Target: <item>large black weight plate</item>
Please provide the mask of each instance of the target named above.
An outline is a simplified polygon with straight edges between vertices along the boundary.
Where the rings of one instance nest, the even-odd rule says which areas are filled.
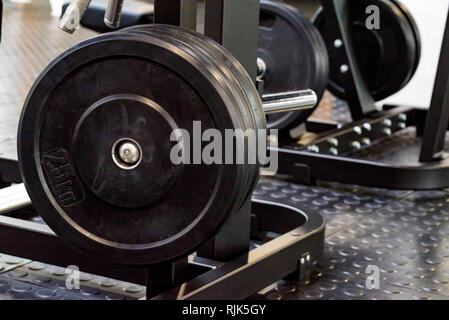
[[[235,112],[236,99],[215,79],[216,69],[208,65],[204,57],[187,52],[182,46],[159,37],[156,30],[153,35],[114,33],[87,40],[64,53],[51,63],[35,83],[25,103],[21,118],[18,137],[19,162],[25,184],[35,207],[50,227],[65,240],[85,252],[110,261],[125,264],[151,264],[175,259],[193,250],[213,236],[235,210],[244,189],[242,182],[247,167],[243,165],[174,165],[167,161],[170,150],[174,143],[169,141],[169,134],[173,127],[184,128],[192,135],[192,121],[201,121],[202,132],[209,128],[225,129],[246,128]],[[142,161],[134,170],[125,170],[115,164],[111,152],[116,142],[124,138],[139,142],[142,152]]]
[[[295,90],[308,89],[314,90],[320,99],[326,87],[328,72],[328,59],[325,45],[319,33],[311,22],[294,8],[284,4],[268,1],[261,1],[259,36],[259,57],[266,63],[266,71],[263,77],[264,83],[264,93],[277,93]],[[267,116],[268,128],[292,129],[305,121],[313,112],[315,108],[310,109],[271,115]]]
[[[237,61],[226,49],[207,37],[188,30],[173,28],[169,26],[159,25],[156,31],[150,26],[144,25],[125,28],[122,32],[151,32],[156,32],[159,34],[182,43],[191,50],[199,52],[209,59],[208,64],[215,65],[220,72],[227,72],[223,70],[228,70],[237,81],[240,86],[230,86],[230,89],[237,90],[240,94],[242,100],[246,100],[246,103],[242,103],[243,106],[248,106],[247,111],[243,108],[236,108],[237,113],[242,113],[242,118],[247,121],[246,128],[266,128],[266,120],[263,111],[258,108],[259,95],[253,88],[252,79],[250,79],[244,69]],[[259,178],[258,172],[259,168],[257,165],[249,165],[248,179],[245,190],[242,194],[242,201],[246,199],[252,192],[256,185]],[[211,45],[215,50],[211,52],[210,47]],[[256,134],[261,134],[258,130]]]
[[[419,32],[413,18],[403,6],[392,0],[361,0],[349,2],[349,9],[348,18],[352,27],[350,36],[354,49],[356,58],[363,80],[376,101],[381,100],[397,92],[405,86],[414,75],[420,59],[420,47]],[[340,50],[334,47],[334,39],[328,39],[322,7],[314,17],[314,23],[320,31],[327,45],[329,56],[330,68],[328,89],[340,98],[345,99],[345,90],[341,84],[340,75],[340,65],[334,61],[334,50]],[[366,20],[368,16],[365,9],[372,4],[379,8],[380,18],[380,29],[366,29]]]

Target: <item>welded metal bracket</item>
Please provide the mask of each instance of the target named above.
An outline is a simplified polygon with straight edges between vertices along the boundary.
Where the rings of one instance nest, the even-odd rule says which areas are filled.
[[[77,265],[82,271],[148,286],[147,288],[148,296],[157,299],[179,299],[183,300],[198,299],[244,299],[280,280],[292,274],[296,274],[300,280],[309,276],[312,262],[321,255],[324,245],[325,219],[317,212],[278,201],[269,195],[265,198],[253,197],[252,202],[252,213],[256,219],[258,234],[266,232],[279,235],[263,240],[257,239],[257,247],[227,261],[217,261],[200,257],[194,254],[177,262],[165,265],[146,267],[137,267],[114,265],[88,256],[69,245],[49,229],[46,225],[17,218],[15,217],[36,214],[31,206],[6,211],[8,216],[0,215],[0,245],[2,253],[8,254],[59,266]],[[18,201],[23,202],[22,198],[18,196]]]

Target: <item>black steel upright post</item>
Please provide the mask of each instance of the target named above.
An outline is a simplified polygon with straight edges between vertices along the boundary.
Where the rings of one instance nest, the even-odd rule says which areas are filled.
[[[328,41],[329,54],[332,55],[335,63],[329,67],[338,69],[333,72],[339,75],[341,84],[345,90],[345,94],[354,121],[362,119],[368,114],[377,110],[374,103],[374,99],[367,88],[361,75],[355,55],[353,44],[350,35],[350,19],[348,15],[350,2],[349,0],[321,0],[322,2]]]
[[[425,128],[423,133],[420,160],[422,162],[427,162],[442,159],[446,133],[449,122],[449,11],[446,24],[442,46],[439,61],[430,107],[427,113]]]

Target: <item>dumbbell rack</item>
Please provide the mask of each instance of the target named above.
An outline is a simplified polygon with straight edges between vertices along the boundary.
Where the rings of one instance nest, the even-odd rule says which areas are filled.
[[[281,141],[279,150],[279,167],[281,173],[293,175],[296,181],[303,183],[313,183],[317,180],[325,180],[376,187],[399,189],[414,189],[418,190],[444,188],[449,186],[449,160],[444,151],[445,138],[449,120],[449,20],[446,25],[431,105],[428,112],[408,107],[384,106],[383,111],[377,111],[373,98],[364,85],[349,36],[349,24],[346,14],[349,1],[331,0],[322,0],[329,41],[340,39],[344,45],[336,51],[334,59],[339,65],[346,65],[350,68],[342,77],[342,82],[348,98],[348,103],[354,122],[340,127],[323,123],[310,122],[305,125],[317,134],[315,138],[303,144]],[[396,150],[391,150],[391,146],[398,137],[403,140],[402,146],[396,146]],[[410,131],[412,127],[416,127],[416,134]],[[417,137],[420,141],[420,152]],[[384,161],[383,156],[389,161]]]
[[[0,210],[0,245],[2,253],[64,267],[75,264],[81,271],[127,281],[147,286],[147,299],[244,299],[286,277],[302,280],[309,276],[313,262],[321,255],[324,244],[324,233],[325,221],[320,214],[288,202],[284,203],[270,196],[249,198],[218,235],[195,254],[175,262],[149,266],[137,266],[115,265],[90,257],[66,244],[47,225],[27,220],[36,215],[22,183],[0,189],[0,200],[10,195],[13,200]],[[221,0],[206,2],[206,24],[205,33],[235,54],[255,80],[256,66],[251,63],[257,56],[258,0],[235,1]],[[157,23],[180,25],[189,28],[195,28],[196,0],[155,0],[155,19]],[[0,172],[2,180],[7,184],[21,182],[16,160],[0,160]],[[238,29],[234,22],[236,18],[240,21]]]

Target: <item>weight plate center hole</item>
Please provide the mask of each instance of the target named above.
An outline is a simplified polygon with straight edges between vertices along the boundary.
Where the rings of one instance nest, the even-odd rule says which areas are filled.
[[[131,170],[137,167],[140,163],[142,159],[142,151],[141,147],[135,140],[128,138],[123,138],[115,142],[112,148],[112,157],[115,164],[120,168],[126,170]]]

